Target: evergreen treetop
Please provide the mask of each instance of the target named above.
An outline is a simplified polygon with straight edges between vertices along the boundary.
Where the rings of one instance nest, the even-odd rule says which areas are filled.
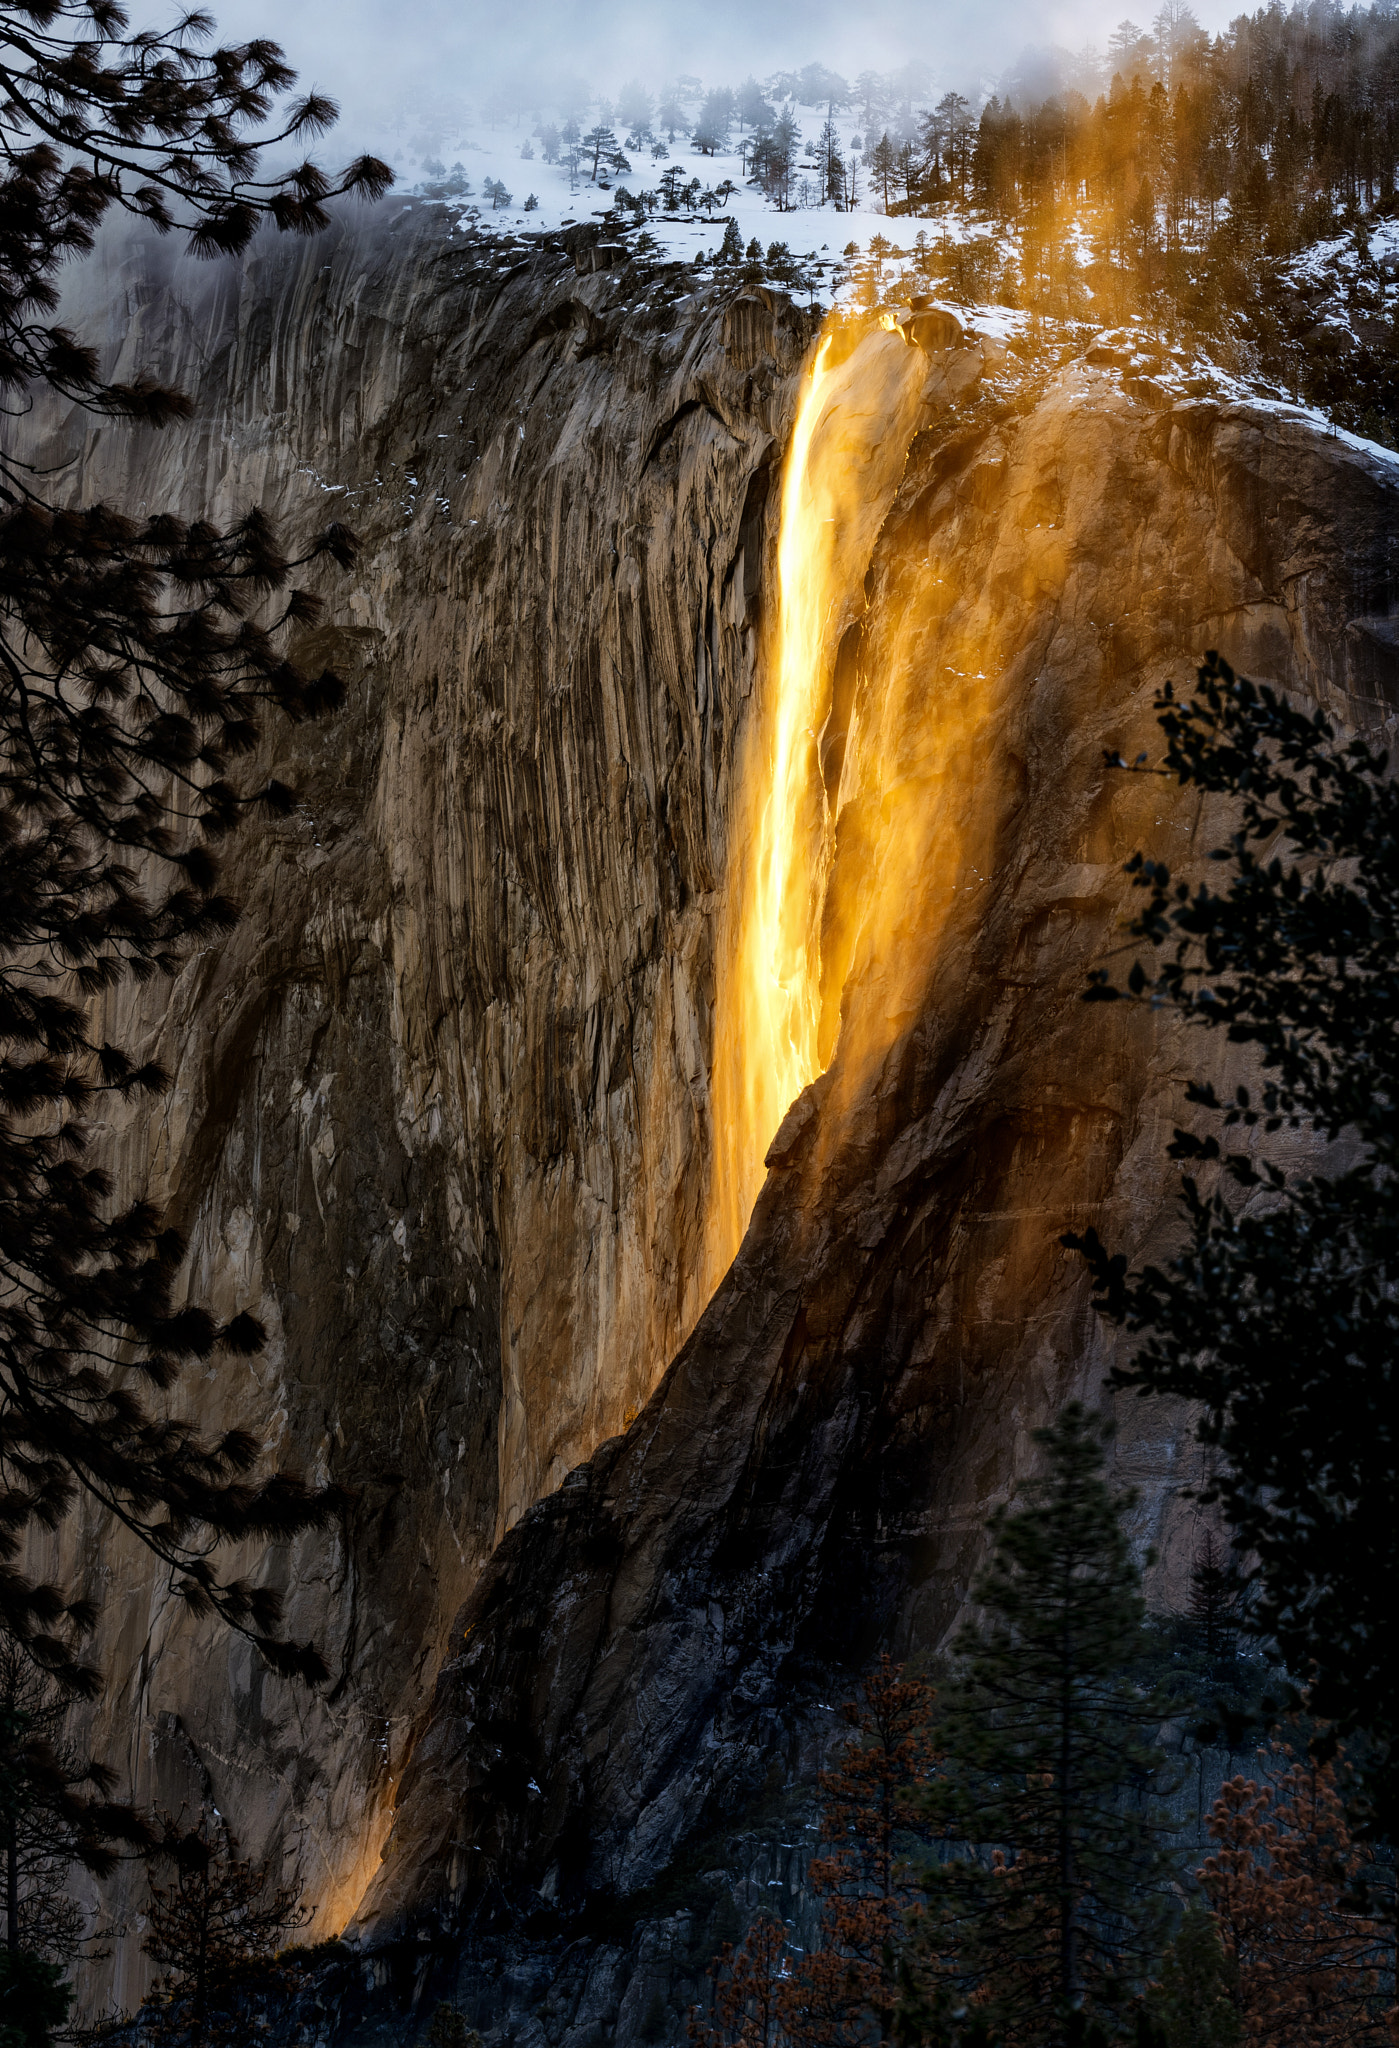
[[[958,1669],[943,1686],[935,1731],[943,1762],[928,1798],[933,1825],[961,1847],[926,1873],[927,1909],[914,1941],[907,1999],[927,2013],[974,2006],[1011,2041],[1057,2048],[1078,2038],[1089,2016],[1103,2029],[1116,2030],[1160,1945],[1166,1920],[1171,1826],[1153,1801],[1170,1782],[1170,1766],[1156,1738],[1174,1703],[1136,1676],[1146,1649],[1140,1577],[1121,1519],[1133,1496],[1111,1491],[1103,1475],[1103,1428],[1076,1402],[1036,1438],[1049,1469],[991,1519],[992,1555],[973,1591],[978,1613],[957,1638]]]

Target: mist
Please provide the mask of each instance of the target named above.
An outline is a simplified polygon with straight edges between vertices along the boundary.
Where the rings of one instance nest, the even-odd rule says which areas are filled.
[[[592,0],[515,0],[505,5],[453,5],[450,0],[291,0],[211,0],[221,40],[268,36],[282,43],[304,86],[318,86],[340,101],[342,121],[318,152],[327,160],[369,147],[407,171],[415,159],[480,123],[511,123],[616,94],[627,80],[639,79],[654,91],[683,73],[710,87],[820,62],[852,79],[864,70],[896,71],[911,60],[927,65],[932,90],[958,90],[979,98],[1035,52],[1101,47],[1127,9],[1122,0],[1079,6],[1053,0],[990,0],[976,7],[897,0],[862,6],[831,0],[718,0],[707,6]],[[1204,27],[1216,31],[1239,9],[1223,0],[1201,0],[1194,10]],[[1155,0],[1146,0],[1134,18],[1148,29]],[[134,0],[133,21],[161,18]]]

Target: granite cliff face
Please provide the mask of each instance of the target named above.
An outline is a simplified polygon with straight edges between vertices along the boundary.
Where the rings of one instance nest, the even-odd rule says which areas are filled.
[[[1188,877],[1224,823],[1155,780],[1105,770],[1104,755],[1153,750],[1152,691],[1207,646],[1368,726],[1390,719],[1395,468],[1276,412],[1126,394],[1112,366],[1071,365],[1024,411],[964,408],[915,439],[858,599],[849,719],[892,729],[882,790],[842,781],[831,889],[849,963],[835,1060],[786,1115],[742,1250],[643,1415],[510,1532],[481,1578],[399,1795],[396,1823],[359,1924],[379,1936],[421,1917],[471,1927],[501,1894],[570,1904],[652,1886],[684,1839],[806,1767],[834,1677],[883,1643],[905,1650],[941,1641],[967,1591],[987,1510],[1027,1467],[1027,1433],[1073,1392],[1096,1400],[1111,1349],[1058,1232],[1090,1222],[1135,1258],[1164,1249],[1175,1227],[1162,1160],[1186,1072],[1209,1072],[1222,1051],[1143,1013],[1080,1007],[1085,970],[1119,946],[1126,854],[1146,843]],[[1179,1496],[1194,1457],[1178,1412],[1128,1399],[1119,1414],[1118,1468],[1141,1487],[1140,1532],[1159,1546],[1158,1597],[1185,1579],[1195,1510]]]
[[[661,303],[631,271],[590,272],[586,247],[515,260],[451,244],[435,216],[388,212],[301,249],[261,243],[243,265],[203,271],[115,243],[74,282],[75,316],[124,362],[175,377],[199,402],[194,436],[128,435],[46,416],[31,431],[82,494],[229,513],[258,501],[292,532],[334,513],[361,529],[364,559],[305,658],[331,654],[353,677],[347,713],[313,733],[271,737],[267,762],[301,790],[296,816],[248,834],[231,861],[243,927],[112,1023],[177,1074],[160,1111],[109,1138],[189,1230],[197,1284],[263,1315],[274,1335],[264,1358],[193,1391],[359,1497],[352,1525],[272,1563],[338,1674],[325,1698],[292,1695],[174,1608],[140,1557],[103,1532],[101,1655],[115,1675],[95,1735],[145,1795],[171,1807],[212,1793],[250,1852],[279,1848],[331,1933],[350,1920],[370,1943],[476,1925],[501,1901],[552,1913],[652,1883],[685,1839],[810,1762],[829,1688],[875,1646],[936,1643],[963,1599],[986,1510],[1029,1464],[1029,1432],[1071,1391],[1095,1394],[1110,1351],[1057,1234],[1089,1220],[1137,1254],[1172,1229],[1162,1155],[1183,1075],[1214,1055],[1143,1016],[1079,1007],[1083,972],[1116,944],[1126,854],[1147,841],[1187,873],[1215,827],[1155,781],[1105,772],[1102,753],[1152,747],[1151,692],[1210,647],[1369,726],[1388,719],[1395,680],[1395,466],[1275,411],[1170,394],[1083,361],[1010,383],[976,346],[928,355],[891,333],[850,336],[827,458],[865,479],[829,585],[821,714],[805,739],[826,1070],[786,1115],[738,1259],[715,1222],[734,1168],[716,1137],[713,1087],[764,718],[780,464],[817,322],[772,293]],[[1178,1576],[1191,1544],[1182,1418],[1132,1404],[1121,1417],[1119,1465],[1143,1487],[1140,1525]],[[72,1531],[72,1564],[95,1558],[95,1527]],[[126,1954],[111,1988],[129,2002],[139,1965]]]
[[[299,651],[351,676],[350,707],[321,729],[272,737],[266,765],[299,788],[296,816],[237,844],[229,879],[247,914],[234,938],[107,1023],[166,1062],[176,1086],[154,1117],[111,1133],[122,1170],[148,1179],[189,1233],[196,1284],[259,1310],[273,1337],[260,1361],[190,1389],[208,1418],[242,1415],[279,1454],[342,1479],[359,1497],[353,1531],[269,1563],[292,1587],[290,1626],[319,1640],[338,1676],[326,1697],[309,1700],[267,1680],[239,1646],[192,1626],[118,1534],[103,1532],[101,1658],[116,1675],[94,1734],[144,1795],[174,1809],[212,1794],[250,1854],[279,1845],[318,1908],[313,1935],[344,1925],[377,1861],[391,1791],[453,1617],[502,1529],[640,1409],[705,1299],[708,1005],[734,741],[752,682],[768,488],[812,322],[779,299],[624,317],[615,279],[581,274],[562,249],[513,270],[454,249],[437,218],[389,212],[303,247],[262,243],[240,268],[172,263],[160,245],[112,243],[72,282],[69,313],[119,364],[151,364],[196,396],[197,426],[177,440],[43,416],[30,440],[82,496],[233,513],[261,502],[291,538],[339,515],[363,536],[361,569],[327,591],[335,624]],[[84,1570],[94,1532],[71,1531],[70,1562]],[[139,1980],[128,1954],[114,1991],[129,2000]]]

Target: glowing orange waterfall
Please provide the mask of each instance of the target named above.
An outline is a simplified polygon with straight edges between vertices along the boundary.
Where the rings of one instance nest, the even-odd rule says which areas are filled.
[[[801,390],[782,482],[776,601],[731,826],[727,919],[717,975],[712,1097],[714,1133],[706,1276],[711,1289],[735,1255],[765,1175],[765,1155],[787,1109],[833,1056],[833,1013],[858,945],[888,960],[907,950],[907,902],[918,901],[916,949],[932,946],[935,918],[917,887],[921,863],[935,839],[950,857],[957,803],[926,798],[941,787],[967,722],[956,687],[940,687],[933,719],[926,681],[905,656],[901,631],[883,645],[877,685],[842,711],[839,782],[828,791],[819,752],[841,632],[864,611],[864,576],[917,427],[927,360],[886,325],[868,330],[855,348],[837,351],[827,333]],[[875,801],[878,845],[861,878],[835,873],[836,817],[852,796]],[[909,733],[917,735],[918,772],[910,775]],[[860,1053],[879,1050],[866,1019]],[[830,943],[823,990],[822,927]]]
[[[763,1177],[765,1153],[789,1105],[823,1067],[818,1044],[821,1009],[820,927],[832,849],[832,831],[816,756],[820,724],[829,698],[831,643],[849,578],[843,548],[863,479],[815,443],[825,415],[841,400],[842,368],[830,367],[831,337],[824,336],[801,393],[782,478],[776,619],[768,645],[763,711],[749,738],[733,842],[738,850],[730,887],[731,937],[720,981],[713,1087],[716,1150],[709,1232],[710,1276],[716,1279],[737,1250]]]

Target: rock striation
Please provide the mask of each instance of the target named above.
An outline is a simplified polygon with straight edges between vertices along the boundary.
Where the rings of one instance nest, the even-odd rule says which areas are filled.
[[[106,1598],[98,1652],[114,1676],[93,1734],[142,1795],[169,1807],[212,1797],[249,1853],[281,1852],[330,1934],[349,1922],[371,1953],[427,1930],[438,1944],[508,1908],[556,1917],[655,1885],[683,1845],[810,1764],[824,1701],[877,1645],[935,1645],[964,1601],[986,1512],[1030,1465],[1030,1431],[1073,1391],[1096,1397],[1111,1349],[1057,1236],[1090,1220],[1135,1256],[1164,1245],[1174,1226],[1162,1156],[1184,1076],[1220,1056],[1146,1014],[1079,1007],[1084,972],[1119,944],[1126,855],[1143,843],[1189,873],[1220,824],[1155,781],[1104,768],[1153,745],[1152,691],[1217,645],[1239,665],[1372,727],[1392,717],[1396,673],[1395,463],[1282,410],[1128,388],[1113,361],[1006,375],[992,351],[938,326],[843,340],[880,514],[842,534],[827,701],[808,742],[824,846],[822,1035],[835,1057],[782,1122],[742,1247],[726,1272],[713,1242],[715,1003],[742,857],[744,738],[760,725],[781,457],[818,322],[773,292],[678,291],[580,240],[521,260],[448,235],[437,213],[388,208],[303,247],[260,241],[243,262],[196,270],[149,243],[108,241],[71,284],[72,315],[120,367],[155,369],[193,392],[198,419],[179,440],[42,413],[24,431],[81,495],[229,515],[257,501],[292,532],[340,515],[364,535],[362,563],[298,658],[334,658],[352,678],[347,713],[315,732],[269,735],[266,764],[300,789],[294,817],[250,831],[230,860],[246,921],[163,990],[124,994],[106,1026],[176,1073],[170,1098],[108,1134],[122,1175],[146,1180],[190,1234],[192,1285],[260,1313],[274,1334],[264,1357],[192,1389],[207,1419],[248,1421],[276,1452],[355,1490],[352,1521],[267,1562],[337,1672],[323,1698],[293,1695],[175,1607],[142,1558],[94,1519],[66,1533],[67,1558]],[[1194,1546],[1182,1417],[1132,1402],[1120,1417],[1118,1464],[1141,1485],[1140,1530],[1178,1581]],[[98,1998],[136,1996],[140,1960],[125,1950]]]
[[[67,1563],[105,1596],[97,1653],[113,1678],[92,1735],[143,1796],[171,1809],[213,1800],[251,1855],[278,1849],[318,1910],[312,1935],[344,1925],[378,1859],[391,1793],[451,1621],[500,1532],[642,1406],[706,1298],[709,1003],[734,741],[753,682],[772,476],[813,322],[778,295],[629,305],[617,274],[593,275],[561,247],[522,267],[449,239],[439,214],[385,208],[305,245],[260,241],[240,265],[194,266],[153,242],[110,239],[71,280],[66,311],[114,366],[152,369],[191,391],[198,416],[177,439],[45,411],[27,424],[28,443],[78,497],[231,516],[260,503],[292,540],[338,516],[362,535],[359,571],[327,588],[330,621],[296,651],[349,675],[350,707],[322,728],[269,735],[264,765],[300,792],[290,820],[250,829],[231,851],[229,880],[247,915],[230,941],[191,960],[172,987],[123,995],[103,1029],[166,1063],[176,1083],[154,1114],[113,1127],[108,1142],[125,1185],[145,1181],[190,1235],[190,1284],[260,1313],[272,1334],[266,1354],[186,1390],[209,1423],[238,1417],[284,1457],[354,1490],[353,1525],[265,1564],[290,1589],[290,1626],[320,1642],[337,1676],[314,1700],[269,1681],[239,1645],[190,1623],[136,1550],[94,1519],[67,1531]],[[140,1963],[126,1947],[100,1999],[138,1994]]]

